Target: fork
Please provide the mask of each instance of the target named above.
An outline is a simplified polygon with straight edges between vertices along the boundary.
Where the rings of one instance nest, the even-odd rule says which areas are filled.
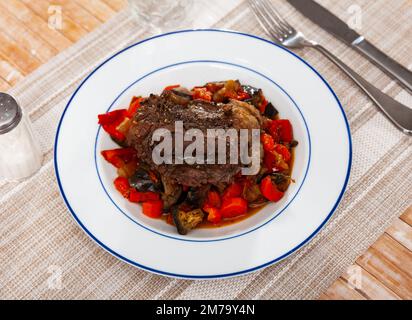
[[[273,39],[276,43],[288,48],[294,49],[298,49],[307,47],[316,49],[320,52],[336,65],[359,86],[380,109],[395,125],[405,133],[412,134],[412,110],[406,106],[392,98],[371,84],[324,47],[317,43],[305,37],[303,33],[297,30],[289,24],[271,4],[266,0],[249,0],[250,7],[256,16],[259,22],[264,29]]]

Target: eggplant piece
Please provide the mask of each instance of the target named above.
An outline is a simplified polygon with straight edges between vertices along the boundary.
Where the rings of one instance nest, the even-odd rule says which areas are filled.
[[[171,183],[167,181],[168,180],[162,178],[163,188],[164,188],[164,192],[162,193],[163,207],[164,212],[169,212],[170,208],[174,205],[177,204],[182,194],[182,188],[180,185]]]
[[[163,91],[162,96],[166,97],[173,102],[178,105],[187,106],[192,99],[192,95],[190,93],[186,93],[183,88],[179,87],[171,90]]]
[[[188,88],[183,87],[179,87],[171,90],[174,94],[187,99],[192,100],[192,92],[187,89]]]
[[[254,184],[250,186],[245,186],[244,190],[243,188],[242,196],[248,203],[252,203],[259,199],[261,197],[262,197],[259,186],[256,184]]]
[[[289,144],[289,148],[293,148],[297,146],[298,145],[298,141],[294,140],[292,140]]]
[[[248,94],[252,97],[244,101],[246,102],[253,105],[257,108],[260,108],[261,104],[263,103],[264,99],[263,91],[261,89],[257,89],[259,90],[253,92],[253,94]]]
[[[260,89],[254,87],[249,85],[242,85],[243,90],[247,93],[252,97],[256,95]]]
[[[177,228],[178,233],[182,235],[186,235],[189,231],[193,229],[199,224],[203,221],[205,215],[201,209],[197,209],[190,211],[186,212],[182,210],[180,210],[176,205],[173,209],[172,214],[173,216],[173,220]]]
[[[289,175],[282,173],[272,173],[271,176],[272,181],[274,182],[279,190],[280,191],[285,192],[288,188],[292,180],[290,176],[291,175]]]
[[[161,183],[153,181],[150,176],[148,172],[142,168],[139,168],[129,179],[129,183],[131,187],[135,188],[137,191],[142,192],[152,191],[153,192],[158,192],[162,191],[162,188]]]
[[[185,204],[189,206],[191,208],[198,208],[202,207],[204,201],[210,188],[210,185],[206,185],[198,188],[190,188],[188,192],[187,196],[185,200]]]
[[[274,119],[278,114],[279,113],[277,109],[274,107],[272,103],[268,103],[265,108],[263,115],[270,119]]]

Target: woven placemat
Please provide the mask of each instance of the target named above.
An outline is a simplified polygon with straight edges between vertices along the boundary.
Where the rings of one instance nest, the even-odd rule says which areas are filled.
[[[18,184],[0,181],[0,298],[90,299],[94,298],[133,299],[212,299],[287,299],[315,298],[331,284],[390,224],[392,219],[400,215],[412,202],[412,139],[402,134],[378,112],[374,105],[335,67],[316,52],[309,50],[297,52],[318,70],[334,88],[342,103],[350,123],[354,148],[352,173],[347,191],[334,217],[327,225],[307,246],[281,263],[251,274],[231,279],[202,281],[177,280],[151,274],[128,265],[116,259],[95,244],[74,222],[59,193],[53,166],[53,142],[58,121],[69,98],[84,77],[100,63],[117,51],[149,34],[131,18],[126,10],[40,68],[9,92],[18,98],[33,123],[45,157],[42,169],[30,179]],[[321,3],[345,20],[349,19],[352,5],[359,5],[361,9],[362,33],[372,42],[405,66],[411,65],[412,39],[411,31],[412,7],[408,0],[377,1],[346,0],[332,1],[321,0]],[[359,55],[306,20],[284,2],[275,1],[286,18],[307,34],[325,45],[377,86],[408,105],[412,105],[411,96]],[[216,1],[195,1],[211,10],[205,14],[198,10],[194,26],[232,29],[265,36],[245,2],[240,0]],[[193,27],[182,21],[182,27]]]

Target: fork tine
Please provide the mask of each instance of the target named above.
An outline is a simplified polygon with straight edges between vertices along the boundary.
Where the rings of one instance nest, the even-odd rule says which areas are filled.
[[[258,2],[255,0],[249,0],[249,3],[251,7],[253,12],[256,16],[258,19],[259,23],[268,34],[275,38],[277,38],[277,34],[278,32],[263,13],[259,7]]]
[[[266,32],[270,34],[272,37],[276,38],[279,43],[284,36],[285,34],[284,28],[279,25],[277,21],[273,19],[270,15],[267,14],[266,10],[262,5],[259,0],[249,0],[249,2],[253,11],[257,17],[259,22]]]
[[[269,13],[272,17],[275,17],[275,19],[282,28],[282,29],[285,34],[291,33],[295,30],[294,29],[281,15],[277,9],[267,0],[260,0],[262,4],[262,5]]]

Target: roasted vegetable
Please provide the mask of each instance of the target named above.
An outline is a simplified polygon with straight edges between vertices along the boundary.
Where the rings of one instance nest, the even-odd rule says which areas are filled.
[[[203,207],[203,210],[208,213],[207,220],[212,223],[215,224],[219,223],[222,219],[222,216],[220,211],[218,208],[206,205],[206,206]]]
[[[204,215],[203,211],[201,209],[197,209],[190,211],[187,212],[180,209],[176,206],[173,210],[172,212],[173,216],[173,220],[176,226],[179,233],[179,234],[184,235],[194,228],[203,221]]]
[[[289,175],[282,173],[273,173],[269,176],[271,176],[272,182],[274,182],[276,185],[279,191],[285,192],[289,186],[292,180],[290,176],[291,175]]]
[[[279,119],[277,120],[273,120],[270,125],[269,130],[269,131],[275,140],[275,142],[281,142],[288,143],[292,141],[293,139],[293,133],[292,126],[289,120],[285,119]]]
[[[207,90],[207,88],[201,87],[197,87],[193,89],[193,99],[197,99],[209,101],[212,101],[212,93]]]
[[[173,88],[169,90],[164,91],[163,94],[164,95],[168,96],[169,99],[175,103],[179,105],[186,106],[192,99],[192,93],[188,90],[186,88],[180,87],[176,87],[178,88]]]
[[[128,117],[132,118],[133,116],[140,107],[140,104],[143,99],[142,97],[138,97],[134,96],[130,104],[127,112],[128,116]]]
[[[227,218],[233,218],[247,213],[248,206],[247,202],[243,198],[237,197],[233,198],[228,198],[224,199],[222,206],[220,210],[222,217]]]
[[[122,109],[120,110],[116,110],[103,114],[98,115],[98,122],[102,127],[111,137],[114,141],[120,143],[124,141],[126,137],[123,133],[118,130],[118,126],[125,120],[128,114],[126,109]]]
[[[185,206],[187,206],[190,208],[201,208],[205,200],[207,195],[210,188],[210,186],[208,185],[203,187],[197,188],[190,188],[187,194],[187,196],[184,202]]]
[[[113,165],[117,168],[120,168],[126,164],[132,162],[136,161],[137,163],[136,156],[136,152],[137,151],[132,148],[121,148],[117,149],[107,150],[101,151],[101,153],[105,160],[112,164]]]
[[[264,113],[266,105],[268,104],[263,94],[263,90],[254,88],[252,95],[251,93],[249,99],[245,100],[245,102],[247,102],[253,105],[257,108],[263,113]]]
[[[155,201],[151,201],[143,202],[142,207],[143,213],[147,216],[151,218],[160,218],[163,212],[163,202],[160,200],[153,200]]]
[[[283,197],[284,193],[278,189],[276,184],[273,183],[271,177],[267,175],[262,181],[260,185],[260,188],[261,192],[265,198],[271,201],[276,202],[280,200]]]
[[[129,196],[130,191],[130,187],[129,183],[127,179],[123,177],[117,177],[114,181],[115,188],[124,196],[122,197],[128,198]]]
[[[161,190],[161,183],[158,181],[154,181],[154,180],[149,173],[149,172],[142,168],[139,168],[129,179],[130,186],[134,188],[138,191],[143,192],[149,191],[156,192],[160,192]]]
[[[141,192],[137,191],[134,189],[133,188],[130,192],[129,197],[129,201],[132,202],[137,203],[150,201],[154,201],[159,200],[160,197],[158,193],[150,192],[151,191],[145,192]]]
[[[242,85],[243,90],[249,94],[252,98],[258,93],[260,89],[254,87],[249,85]]]
[[[279,112],[278,111],[273,105],[272,103],[268,103],[265,108],[263,115],[269,118],[269,119],[273,119],[277,116]]]
[[[258,185],[256,184],[252,184],[244,187],[243,191],[242,196],[248,203],[252,203],[256,201],[261,197],[261,193]]]
[[[168,212],[171,207],[176,204],[181,197],[182,193],[182,186],[175,184],[170,183],[167,179],[163,179],[162,180],[164,191],[162,194],[162,198],[165,212]]]

